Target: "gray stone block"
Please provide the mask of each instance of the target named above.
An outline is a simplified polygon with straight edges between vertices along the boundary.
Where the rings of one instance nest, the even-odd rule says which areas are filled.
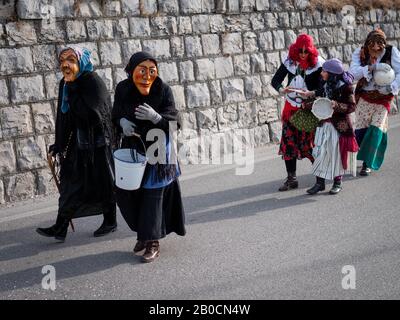
[[[209,106],[210,104],[210,95],[208,87],[206,83],[197,83],[192,85],[188,85],[186,89],[187,105],[188,108],[202,107]]]
[[[275,143],[279,143],[281,139],[282,133],[282,122],[280,121],[274,121],[276,122],[268,123],[270,135],[270,138],[271,142]]]
[[[0,109],[0,117],[2,125],[2,132],[5,139],[24,135],[29,134],[33,132],[31,116],[30,109],[28,105],[19,105],[21,106],[6,107]]]
[[[200,34],[205,34],[210,32],[210,20],[208,15],[195,15],[193,16],[192,17],[192,23],[193,33]]]
[[[247,99],[253,99],[262,96],[262,84],[261,80],[259,76],[248,76],[244,78],[245,82],[245,95]]]
[[[15,153],[13,147],[13,143],[10,141],[3,141],[5,142],[0,142],[0,164],[1,162],[0,171],[0,177],[5,175],[8,174],[16,172],[16,158]]]
[[[175,86],[171,86],[171,88],[173,93],[175,104],[175,106],[179,112],[186,109],[185,95],[184,91],[184,87],[180,85],[173,85]]]
[[[220,130],[229,129],[233,129],[238,128],[238,120],[239,118],[237,106],[236,104],[230,104],[228,105],[217,109],[217,115],[218,123]]]
[[[112,91],[114,87],[113,83],[112,70],[111,68],[106,68],[104,69],[96,69],[95,73],[96,72],[104,82],[107,88],[107,90],[111,92]]]
[[[290,45],[296,41],[297,35],[295,31],[291,30],[286,30],[285,33],[285,38],[286,48],[289,48]]]
[[[184,16],[180,16],[177,18],[178,32],[181,35],[186,34],[190,34],[192,33],[192,29],[191,18],[189,17]]]
[[[259,40],[260,48],[264,51],[269,51],[275,49],[273,48],[273,44],[272,33],[269,31],[265,32],[261,32],[259,35]]]
[[[240,33],[228,33],[223,35],[222,36],[222,50],[224,54],[233,54],[242,53],[243,49],[242,38]]]
[[[252,28],[253,31],[257,31],[264,30],[265,28],[265,22],[263,14],[259,13],[255,13],[250,15],[250,20]]]
[[[122,42],[122,50],[125,63],[127,63],[132,55],[137,52],[142,50],[142,46],[141,45],[140,40],[126,40]]]
[[[257,52],[259,49],[259,47],[257,39],[257,35],[253,32],[247,32],[243,34],[243,43],[244,51],[247,53],[253,52]]]
[[[256,0],[255,2],[257,12],[258,11],[264,11],[269,10],[269,0]]]
[[[251,101],[253,102],[247,102],[239,103],[238,108],[238,127],[241,128],[250,128],[255,126],[258,124],[258,120],[257,115],[258,115],[258,111],[257,109],[258,105],[256,101]]]
[[[266,26],[270,29],[274,29],[278,27],[279,23],[279,17],[277,13],[267,12],[265,15],[265,20]]]
[[[8,88],[5,80],[4,79],[0,79],[0,105],[8,105],[9,103],[9,97]]]
[[[188,36],[186,37],[185,38],[185,43],[186,53],[188,57],[195,57],[202,56],[203,54],[202,49],[201,40],[199,36]]]
[[[88,36],[90,40],[110,40],[114,38],[113,29],[113,21],[111,20],[88,20],[86,23]]]
[[[269,53],[265,54],[266,59],[265,60],[266,63],[265,64],[266,71],[269,73],[274,73],[278,69],[281,64],[281,60],[280,56],[278,52],[272,52],[274,53]]]
[[[185,54],[185,48],[184,41],[183,37],[176,36],[178,37],[171,37],[170,42],[171,40],[171,52],[172,56],[177,57],[183,57]]]
[[[210,32],[213,33],[220,33],[225,32],[225,23],[224,19],[222,15],[216,14],[218,15],[211,15],[210,18],[209,22],[210,24]]]
[[[34,102],[39,101],[45,99],[43,81],[41,74],[36,76],[26,77],[12,78],[11,81],[10,91],[11,95],[11,100],[13,103],[17,103]]]
[[[45,17],[46,16],[45,12],[45,8],[48,4],[49,0],[39,0],[35,1],[29,0],[19,0],[16,4],[18,17],[21,19],[41,19]],[[4,6],[4,1],[3,4]]]
[[[49,169],[45,168],[47,169],[41,169],[37,170],[37,194],[40,195],[48,195],[57,194],[58,192],[57,188],[51,173]]]
[[[9,45],[13,46],[18,45],[31,45],[36,43],[37,41],[36,30],[35,32],[34,26],[32,22],[25,22],[19,21],[17,22],[10,22],[5,25],[7,38]]]
[[[246,75],[250,73],[250,56],[248,55],[235,55],[233,58],[234,71],[236,75]]]
[[[160,77],[166,82],[169,83],[178,82],[179,80],[178,72],[177,67],[175,62],[161,62],[159,63],[158,64],[158,69]]]
[[[203,51],[204,55],[217,55],[221,53],[219,35],[217,34],[206,34],[201,36],[203,47]]]
[[[121,51],[119,43],[114,41],[109,41],[105,42],[100,42],[99,47],[102,65],[104,66],[111,65],[118,65],[122,63],[121,55]]]
[[[119,16],[121,13],[121,5],[120,1],[113,1],[107,0],[103,2],[103,7],[104,15],[114,17]]]
[[[276,49],[278,50],[286,48],[285,47],[285,42],[284,31],[280,30],[275,30],[277,31],[273,31],[273,38],[275,50]]]
[[[102,13],[101,8],[102,4],[100,1],[84,0],[80,0],[79,4],[74,3],[75,14],[80,17],[87,17],[91,18],[96,17],[101,17]]]
[[[252,31],[251,26],[250,15],[246,14],[242,15],[230,15],[225,17],[225,26],[226,32],[234,33],[237,32]]]
[[[182,61],[184,62],[180,62],[179,75],[180,73],[180,81],[183,82],[193,81],[195,80],[194,75],[194,69],[192,61]]]
[[[141,14],[145,16],[155,15],[157,12],[157,1],[155,0],[141,0],[140,4]]]
[[[278,14],[279,20],[279,26],[282,28],[289,28],[290,26],[289,14],[286,12],[282,12]]]
[[[228,56],[229,57],[220,57],[215,59],[215,65],[216,77],[219,78],[225,78],[230,77],[234,75],[234,70],[232,60],[232,58]]]
[[[211,105],[213,105],[214,106],[222,103],[222,92],[219,80],[214,80],[209,83],[210,94],[211,100]]]
[[[130,37],[129,30],[129,22],[127,18],[124,18],[116,20],[113,21],[114,29],[114,38],[128,38]]]
[[[214,109],[207,109],[205,110],[200,110],[196,111],[198,122],[198,124],[199,128],[214,131],[218,131],[217,122],[216,110]]]
[[[71,18],[75,16],[74,11],[74,6],[75,0],[64,0],[62,1],[52,1],[51,5],[55,10],[55,14],[57,18]]]
[[[114,68],[113,72],[114,74],[114,81],[115,87],[120,82],[126,79],[127,79],[127,74],[124,69],[125,68]]]
[[[256,73],[260,73],[265,72],[265,62],[263,54],[259,53],[260,54],[253,54],[250,56],[251,66],[251,72],[252,74]]]
[[[225,103],[231,103],[243,101],[246,99],[244,93],[244,87],[243,80],[241,79],[223,79],[225,80],[221,80],[221,84],[224,102]]]
[[[20,140],[16,142],[17,158],[17,165],[20,170],[29,170],[46,166],[46,148],[45,141],[42,135],[37,137],[38,138],[31,137]]]
[[[4,178],[4,183],[6,198],[12,202],[20,200],[25,200],[34,197],[36,190],[36,178],[34,174],[30,172],[25,172],[27,173],[23,173],[7,177]]]
[[[69,41],[85,41],[87,37],[86,32],[85,24],[84,21],[80,20],[69,20],[66,22],[66,26],[67,36]]]
[[[129,20],[131,35],[133,38],[137,37],[141,38],[150,36],[151,32],[149,20],[148,18],[130,17]]]
[[[255,0],[242,0],[241,3],[241,12],[245,13],[248,12],[253,12],[255,10],[256,6]]]
[[[165,39],[161,40],[144,40],[142,46],[144,51],[150,52],[155,58],[160,58],[162,59],[171,57],[169,40]]]
[[[45,77],[46,97],[48,99],[57,99],[58,97],[58,93],[59,83],[63,76],[61,72],[57,72],[59,73],[50,73],[45,75]]]
[[[264,146],[270,143],[269,127],[266,123],[265,125],[259,126],[254,128],[254,145],[255,147],[259,147]]]
[[[195,61],[196,69],[195,67],[196,73],[196,79],[200,81],[208,80],[216,78],[215,77],[215,69],[214,62],[210,59],[199,59]]]
[[[20,47],[22,48],[10,49],[8,48],[0,49],[0,74],[5,75],[20,73],[26,73],[31,72],[34,70],[31,51],[30,47]]]
[[[123,13],[125,14],[132,15],[136,15],[140,14],[140,7],[139,0],[121,0],[122,10]]]
[[[32,111],[34,122],[36,134],[43,134],[50,133],[54,132],[55,128],[55,118],[52,111],[52,107],[50,103],[38,103],[36,104],[32,104]]]
[[[163,13],[172,14],[178,14],[179,12],[179,0],[162,0],[164,1],[159,1],[159,11]]]
[[[41,42],[61,43],[65,43],[66,39],[67,39],[66,32],[62,23],[63,22],[48,23],[47,24],[45,20],[43,20],[40,26],[40,32],[38,35],[40,43]]]
[[[202,13],[202,10],[203,0],[182,0],[180,1],[181,5],[181,9],[183,14],[189,14]]]
[[[158,36],[173,35],[177,34],[178,32],[177,22],[175,17],[170,16],[166,17],[162,16],[161,17],[157,17],[151,18],[151,27],[152,33],[154,36]]]
[[[54,45],[39,45],[37,46],[32,46],[32,51],[34,67],[36,71],[49,70],[53,70],[57,68],[58,67],[58,63],[56,53],[56,49]]]
[[[240,11],[240,4],[239,0],[227,0],[227,12],[230,13],[239,13]]]
[[[278,108],[277,101],[273,98],[269,98],[262,100],[258,101],[258,112],[259,122],[260,124],[264,124],[276,121],[278,120]]]

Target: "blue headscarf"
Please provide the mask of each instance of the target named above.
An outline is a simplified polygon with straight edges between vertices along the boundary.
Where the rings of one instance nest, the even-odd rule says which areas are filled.
[[[90,51],[86,49],[74,48],[69,47],[64,49],[60,52],[60,55],[64,52],[68,50],[73,50],[75,54],[77,57],[79,65],[79,71],[76,77],[77,78],[82,74],[85,72],[89,72],[93,71],[93,65],[91,59],[91,55]],[[69,110],[68,95],[68,88],[66,83],[64,83],[62,97],[61,112],[65,113]]]

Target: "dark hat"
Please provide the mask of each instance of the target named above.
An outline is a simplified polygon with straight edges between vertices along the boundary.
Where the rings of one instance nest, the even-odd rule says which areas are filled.
[[[128,75],[128,77],[129,79],[132,75],[133,71],[136,67],[139,64],[144,61],[149,60],[153,61],[156,65],[157,67],[157,62],[153,56],[150,53],[142,51],[140,52],[138,52],[132,55],[126,67],[125,66],[125,71]]]

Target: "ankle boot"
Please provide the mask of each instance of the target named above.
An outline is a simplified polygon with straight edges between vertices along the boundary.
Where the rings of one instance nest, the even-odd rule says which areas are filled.
[[[156,259],[159,255],[160,251],[159,241],[155,241],[149,240],[151,241],[146,241],[146,249],[142,257],[142,262],[147,263],[151,262]]]
[[[325,189],[325,179],[318,177],[316,177],[316,181],[315,185],[311,188],[305,191],[309,194],[312,195],[313,195],[319,192],[320,191],[324,191]]]
[[[50,227],[46,228],[38,228],[37,227],[36,232],[43,236],[50,237],[55,237],[57,230],[61,227],[63,220],[60,216],[57,216],[57,219],[55,224]]]
[[[113,210],[112,208],[109,212],[104,214],[104,219],[102,225],[95,231],[93,235],[94,237],[98,237],[103,236],[109,233],[116,231],[117,227],[116,214],[115,209],[115,205]]]
[[[296,172],[288,172],[288,176],[284,183],[283,184],[279,189],[279,191],[287,191],[289,190],[298,188],[298,182],[296,176]]]
[[[341,181],[335,181],[330,191],[328,192],[331,194],[335,194],[339,193],[342,189],[342,185]]]
[[[366,163],[364,162],[363,161],[362,169],[361,169],[359,174],[361,175],[359,176],[369,176],[371,172],[371,169],[367,167]]]
[[[61,241],[59,242],[64,242],[67,234],[69,223],[70,219],[60,218],[59,226],[57,228],[55,232],[55,239]]]

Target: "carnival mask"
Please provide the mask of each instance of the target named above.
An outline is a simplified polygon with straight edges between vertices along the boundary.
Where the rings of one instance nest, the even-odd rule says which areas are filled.
[[[151,60],[147,60],[142,62],[136,66],[133,72],[133,81],[135,85],[139,91],[142,95],[149,95],[151,87],[158,75],[157,65]]]
[[[71,82],[75,80],[79,72],[79,62],[77,57],[74,51],[72,50],[67,50],[63,52],[62,52],[59,58],[60,68],[62,73],[63,73],[65,83],[66,82]]]

